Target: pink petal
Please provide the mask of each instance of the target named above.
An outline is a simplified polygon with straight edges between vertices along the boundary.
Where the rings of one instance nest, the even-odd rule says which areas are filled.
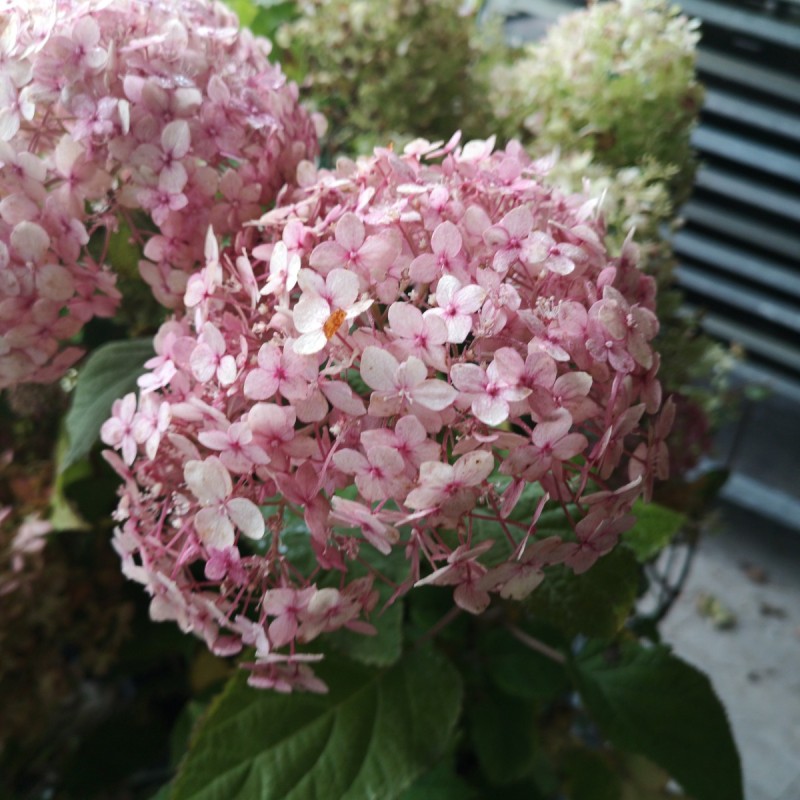
[[[401,243],[393,228],[377,235],[369,236],[359,250],[359,260],[370,273],[374,279],[379,280],[387,275],[390,268],[401,252]]]
[[[461,313],[473,313],[479,310],[486,296],[486,291],[481,287],[477,285],[471,284],[460,289],[457,294],[457,302],[458,308]]]
[[[552,452],[554,457],[563,461],[574,457],[588,448],[588,441],[585,436],[579,433],[571,433],[560,439],[553,447]]]
[[[436,301],[438,306],[442,308],[449,306],[458,291],[461,287],[461,282],[455,277],[451,275],[444,275],[437,284],[436,293]]]
[[[322,392],[331,404],[334,407],[353,417],[361,416],[366,414],[366,407],[361,398],[357,396],[346,382],[340,381],[325,381],[319,386]]]
[[[333,269],[341,267],[346,263],[347,259],[346,251],[337,243],[328,241],[329,242],[323,242],[315,247],[310,256],[309,263],[322,274],[326,274]]]
[[[354,213],[345,213],[337,223],[335,231],[335,238],[338,243],[346,251],[356,251],[360,248],[364,241],[365,235],[365,229],[362,221]]]
[[[201,382],[206,382],[210,380],[214,374],[217,366],[217,358],[215,353],[205,344],[198,344],[192,352],[190,359],[190,365],[193,373],[197,380]]]
[[[459,364],[452,365],[450,372],[450,379],[457,389],[462,392],[477,394],[482,394],[485,390],[487,381],[486,374],[482,368],[475,364]]]
[[[544,579],[545,575],[540,569],[530,566],[525,566],[520,568],[518,572],[510,578],[500,590],[500,595],[505,599],[521,600],[525,598],[539,586]]]
[[[44,229],[34,222],[24,221],[14,227],[10,235],[10,243],[20,260],[25,261],[38,262],[42,260],[50,245],[50,237]]]
[[[348,474],[357,474],[365,472],[369,469],[369,463],[365,457],[357,451],[349,448],[345,448],[334,453],[332,460],[337,468]]]
[[[383,473],[390,475],[396,475],[402,472],[404,467],[404,462],[402,457],[394,448],[383,446],[377,446],[369,451],[368,455],[370,463],[374,466],[380,468]]]
[[[434,280],[437,274],[438,266],[435,256],[428,253],[424,253],[416,257],[411,263],[409,269],[409,276],[411,280],[420,283],[428,283]]]
[[[451,221],[445,221],[437,225],[432,236],[431,243],[432,250],[437,254],[444,253],[450,258],[454,257],[458,254],[462,247],[462,237],[458,228]]]
[[[503,218],[501,222],[512,238],[521,240],[528,236],[533,226],[534,221],[531,212],[527,206],[518,206],[506,214]]]
[[[214,450],[226,450],[230,445],[231,441],[229,436],[226,432],[220,431],[200,431],[198,434],[198,440],[205,446]]]
[[[161,140],[162,147],[165,152],[169,152],[175,158],[179,159],[186,155],[190,147],[191,137],[189,126],[185,120],[176,120],[167,124],[162,131]]]
[[[558,409],[552,417],[538,423],[534,429],[532,437],[533,443],[540,447],[545,447],[560,439],[567,434],[572,425],[572,418],[570,413],[565,409]]]
[[[448,317],[444,319],[447,331],[447,341],[452,343],[459,344],[464,342],[471,331],[473,322],[471,316],[464,315],[460,315],[455,317]]]
[[[422,313],[417,307],[405,302],[395,302],[388,308],[388,318],[391,331],[398,336],[405,338],[412,338],[423,329],[423,318]]]
[[[468,612],[477,615],[482,613],[489,605],[491,601],[489,594],[481,589],[473,582],[467,582],[457,586],[454,592],[454,601],[459,607]]]
[[[233,383],[236,379],[237,371],[236,361],[232,355],[227,355],[222,358],[217,371],[217,376],[222,386],[227,386]]]
[[[255,369],[246,376],[243,390],[246,397],[255,400],[265,400],[274,395],[278,388],[279,384],[278,378],[261,369]]]

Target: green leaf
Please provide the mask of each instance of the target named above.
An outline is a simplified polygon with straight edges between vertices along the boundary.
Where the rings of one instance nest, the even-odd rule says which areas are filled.
[[[374,637],[345,630],[340,630],[328,636],[327,641],[337,650],[348,657],[371,666],[389,666],[401,656],[403,640],[403,601],[398,599],[383,612],[384,605],[392,596],[396,587],[407,575],[409,568],[402,548],[396,548],[388,555],[382,554],[366,543],[360,549],[358,562],[353,563],[347,574],[352,578],[357,578],[371,571],[382,574],[389,582],[376,578],[374,586],[379,593],[379,600],[370,622],[378,629]],[[336,586],[339,578],[332,573],[329,585]],[[328,585],[324,580],[321,585]]]
[[[254,0],[225,0],[225,4],[237,14],[241,27],[249,27],[258,12],[258,7]]]
[[[65,425],[69,440],[69,447],[60,465],[60,470],[64,470],[87,454],[97,439],[103,422],[109,417],[113,401],[136,389],[136,380],[144,371],[144,363],[154,355],[152,339],[133,339],[108,343],[99,348],[89,356],[79,375],[70,408],[65,419]]]
[[[456,774],[452,765],[445,760],[415,781],[412,786],[400,795],[400,800],[474,800],[478,797],[477,790]]]
[[[614,771],[606,759],[599,753],[587,749],[579,748],[567,751],[561,758],[560,766],[565,776],[569,800],[622,800],[622,785],[620,777]]]
[[[585,573],[576,576],[569,568],[562,565],[546,569],[547,577],[526,602],[526,607],[536,619],[554,626],[569,639],[578,634],[599,638],[612,638],[621,628],[634,606],[638,590],[640,574],[636,559],[632,552],[623,547],[618,547],[602,558]]]
[[[623,542],[633,551],[640,562],[645,562],[655,557],[674,537],[686,523],[686,516],[669,508],[653,503],[646,504],[638,500],[634,505],[633,512],[637,519],[635,526],[622,536]]]
[[[668,771],[695,800],[741,800],[743,796],[741,765],[725,711],[706,675],[674,656],[666,646],[643,647],[635,642],[627,642],[611,651],[598,646],[587,647],[575,660],[573,666],[574,678],[588,710],[615,746],[646,756]]]
[[[397,599],[394,604],[381,613],[381,610],[394,593],[396,587],[407,575],[409,568],[402,548],[394,548],[390,554],[385,556],[367,544],[360,548],[360,560],[365,563],[355,563],[349,573],[354,578],[367,573],[367,565],[371,570],[384,576],[390,583],[376,578],[375,586],[379,595],[379,601],[371,622],[377,627],[377,635],[367,636],[344,630],[338,631],[328,638],[332,646],[349,657],[368,665],[377,666],[387,666],[395,662],[401,655],[403,639],[403,601]]]
[[[264,36],[271,39],[280,26],[296,18],[299,14],[295,0],[225,0],[226,4],[238,15],[241,27],[247,27],[256,35]]]
[[[462,692],[459,674],[442,656],[430,649],[412,650],[387,670],[370,670],[350,661],[329,656],[316,670],[331,689],[327,695],[296,694],[286,695],[248,688],[243,676],[237,676],[218,699],[197,731],[175,783],[173,800],[288,800],[396,798],[444,753],[458,717]]]
[[[343,654],[363,664],[380,667],[391,665],[401,656],[402,646],[403,602],[399,600],[379,616],[373,616],[372,623],[377,629],[376,635],[366,635],[346,630],[338,631],[328,637],[330,645]]]
[[[471,694],[468,712],[471,738],[483,773],[494,784],[507,784],[525,777],[534,769],[535,741],[534,737],[536,718],[535,705],[496,691],[488,692],[485,687]]]
[[[299,14],[296,4],[294,0],[261,0],[260,7],[249,25],[254,34],[273,39],[279,28],[297,18]]]
[[[522,699],[538,701],[556,698],[569,690],[571,685],[567,672],[564,666],[524,645],[505,630],[492,629],[481,633],[479,647],[488,674],[494,685],[509,695]]]
[[[75,463],[67,469],[61,468],[56,471],[50,502],[50,510],[49,519],[55,531],[80,530],[87,530],[91,527],[80,515],[67,497],[66,492],[67,487],[74,482],[91,476],[91,468],[88,462],[84,460]],[[55,455],[56,464],[62,464],[69,447],[69,443],[63,425],[56,444]]]

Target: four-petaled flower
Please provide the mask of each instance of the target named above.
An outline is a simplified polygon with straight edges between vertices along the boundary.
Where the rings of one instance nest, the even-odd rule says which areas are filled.
[[[489,425],[497,426],[509,418],[510,404],[525,399],[532,391],[520,383],[525,367],[523,360],[513,348],[501,348],[495,354],[494,359],[486,370],[475,364],[455,364],[451,369],[450,376],[453,383],[471,402],[472,411],[479,420]]]
[[[301,270],[298,276],[298,282],[304,293],[294,307],[293,318],[296,329],[301,334],[295,341],[293,347],[296,353],[307,355],[316,353],[323,349],[336,334],[344,322],[353,319],[368,309],[372,304],[372,299],[366,298],[358,301],[359,281],[356,273],[343,269],[333,269],[324,279],[319,275],[307,270]]]
[[[362,380],[375,391],[371,394],[370,413],[383,417],[397,414],[410,403],[416,403],[433,411],[441,411],[450,406],[457,396],[456,390],[444,381],[428,378],[428,369],[422,361],[414,356],[408,357],[402,364],[389,353],[375,346],[368,346],[362,355],[360,369]]]
[[[233,487],[229,471],[215,455],[202,460],[188,460],[184,468],[184,481],[201,506],[193,518],[194,529],[205,546],[221,550],[232,547],[235,542],[235,529],[239,529],[246,537],[256,540],[262,538],[265,532],[264,518],[259,508],[249,498],[231,497]]]
[[[470,490],[481,485],[489,476],[494,466],[494,459],[491,453],[484,450],[478,450],[463,455],[452,465],[439,462],[423,462],[420,468],[419,485],[408,494],[405,503],[411,509],[432,509],[453,501],[465,490]]]

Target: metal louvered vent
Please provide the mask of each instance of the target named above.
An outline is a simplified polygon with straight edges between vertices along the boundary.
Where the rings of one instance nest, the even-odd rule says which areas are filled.
[[[732,473],[720,496],[733,503],[756,512],[761,517],[800,530],[800,459],[800,309],[800,0],[675,0],[685,13],[702,21],[702,37],[698,54],[698,71],[706,89],[705,106],[693,139],[700,163],[692,198],[680,212],[686,224],[672,237],[679,264],[677,276],[688,306],[704,310],[703,324],[710,336],[743,346],[747,355],[735,368],[735,380],[769,386],[773,394],[757,405],[748,405],[741,425],[720,431],[716,447]],[[489,9],[505,16],[507,36],[518,43],[539,38],[560,15],[586,5],[580,0],[489,0]]]
[[[701,122],[692,139],[702,161],[692,199],[682,211],[687,225],[674,236],[674,246],[681,264],[677,277],[690,302],[708,309],[703,323],[710,334],[742,344],[752,359],[795,379],[800,379],[800,2],[711,2],[707,0],[683,0],[684,11],[703,20],[698,68],[707,93]]]
[[[686,224],[674,237],[674,247],[680,262],[677,278],[689,305],[705,309],[704,325],[709,335],[742,345],[749,356],[748,369],[765,369],[764,380],[789,386],[793,395],[800,398],[800,0],[676,0],[686,14],[702,20],[702,38],[698,55],[698,70],[707,92],[701,122],[692,139],[701,161],[692,200],[680,212]],[[585,5],[579,0],[496,0],[490,5],[507,16],[507,31],[512,40],[536,39],[562,14]]]

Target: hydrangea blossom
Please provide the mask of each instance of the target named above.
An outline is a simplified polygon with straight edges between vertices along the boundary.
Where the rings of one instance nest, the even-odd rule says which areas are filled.
[[[402,156],[385,149],[355,163],[344,160],[331,172],[303,165],[304,185],[257,222],[245,252],[233,246],[220,253],[220,277],[196,303],[197,315],[166,323],[156,340],[157,355],[140,383],[147,406],[123,400],[104,433],[108,459],[123,478],[115,541],[126,575],[143,584],[153,597],[155,617],[174,619],[222,655],[255,646],[250,668],[253,685],[320,690],[306,646],[322,634],[344,628],[369,633],[384,570],[353,570],[360,551],[375,550],[372,564],[400,549],[407,558],[407,574],[391,587],[396,598],[418,583],[450,586],[457,606],[478,614],[495,598],[521,599],[543,580],[547,566],[562,563],[581,573],[612,548],[632,522],[631,506],[665,470],[663,441],[670,424],[656,376],[654,280],[636,269],[636,250],[629,241],[618,259],[608,255],[596,206],[581,195],[564,195],[542,182],[542,164],[532,162],[516,143],[494,152],[492,140],[459,145],[455,136],[445,147],[416,140]],[[303,517],[308,531],[300,547],[287,536],[286,520]],[[230,368],[197,371],[198,354],[205,365],[212,328],[216,358]],[[240,280],[237,262],[250,262],[260,299]],[[545,241],[562,255],[551,259],[525,257]],[[560,532],[538,524],[542,514],[564,520]]]
[[[0,0],[0,367],[0,388],[26,381],[45,382],[56,378],[81,355],[75,347],[60,350],[60,343],[76,334],[91,317],[112,315],[120,298],[106,260],[110,237],[124,224],[145,253],[138,269],[160,303],[173,309],[181,305],[188,275],[204,264],[203,232],[212,224],[218,237],[236,234],[244,221],[258,215],[287,181],[293,180],[298,162],[316,154],[316,131],[311,118],[297,104],[297,90],[267,58],[269,43],[239,28],[234,14],[210,0],[155,2],[144,0],[29,0]]]

